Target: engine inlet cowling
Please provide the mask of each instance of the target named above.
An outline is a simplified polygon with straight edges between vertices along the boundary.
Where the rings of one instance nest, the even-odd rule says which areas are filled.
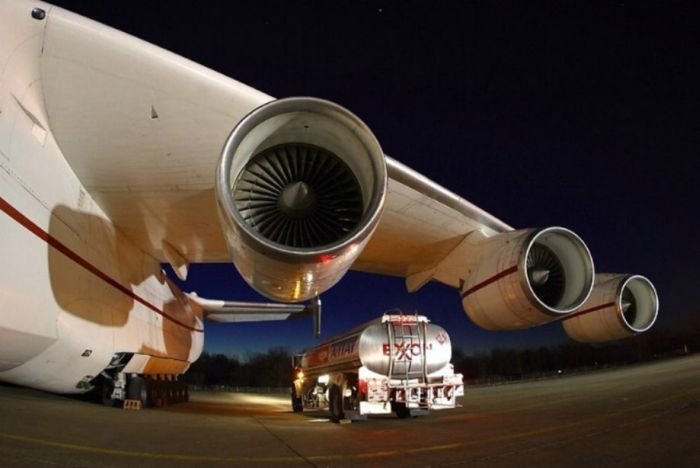
[[[594,289],[589,299],[578,311],[563,319],[563,325],[566,332],[571,338],[581,342],[603,342],[622,338],[647,331],[654,323],[658,315],[658,295],[651,281],[641,275],[597,274]]]
[[[252,287],[269,298],[289,302],[304,301],[328,289],[342,277],[360,253],[378,223],[386,193],[387,177],[384,155],[375,137],[362,121],[347,110],[331,102],[313,98],[287,98],[263,105],[244,118],[232,131],[223,150],[217,171],[216,192],[220,215],[234,263],[241,274]]]
[[[465,312],[478,325],[489,330],[509,330],[527,328],[554,320],[575,310],[583,304],[591,293],[594,274],[593,262],[585,243],[574,233],[559,226],[540,229],[527,229],[500,234],[474,246],[475,250],[482,251],[477,264],[470,272],[462,288],[462,301]]]

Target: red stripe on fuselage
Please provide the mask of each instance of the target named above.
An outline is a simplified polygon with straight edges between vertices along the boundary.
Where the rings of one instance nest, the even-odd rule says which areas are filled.
[[[511,267],[476,285],[472,287],[468,290],[461,294],[462,299],[475,292],[513,273],[517,272],[518,269],[517,264]]]
[[[8,203],[4,198],[0,197],[0,209],[17,222],[33,234],[91,273],[110,285],[114,288],[158,314],[178,325],[191,331],[200,332],[204,330],[192,327],[168,315],[163,311],[139,296],[115,280],[81,257],[65,245],[45,231]]]

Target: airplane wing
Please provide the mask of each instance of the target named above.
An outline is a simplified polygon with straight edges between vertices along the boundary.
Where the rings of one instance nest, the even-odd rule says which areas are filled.
[[[213,189],[215,168],[223,143],[233,127],[250,111],[273,98],[234,80],[134,37],[53,6],[47,16],[43,53],[41,60],[41,80],[50,128],[69,163],[84,186],[114,223],[138,246],[161,261],[173,263],[200,262],[226,262],[230,260],[216,208]],[[377,231],[353,267],[360,270],[393,275],[406,276],[434,265],[452,250],[468,232],[478,229],[490,234],[512,229],[508,225],[393,159],[387,157],[390,178],[384,212]]]
[[[227,262],[232,260],[250,285],[267,296],[288,303],[313,298],[339,281],[348,269],[405,277],[408,290],[415,291],[428,281],[437,280],[460,290],[463,308],[475,323],[490,330],[519,329],[574,316],[581,335],[592,341],[637,333],[649,328],[655,319],[659,303],[650,282],[641,276],[618,276],[592,293],[595,274],[590,252],[577,234],[560,227],[512,230],[511,226],[382,153],[373,133],[350,111],[332,103],[312,98],[292,98],[279,100],[186,59],[108,27],[53,6],[46,15],[37,71],[32,64],[18,64],[15,73],[37,88],[12,97],[34,123],[36,138],[53,137],[79,180],[108,217],[135,245],[162,262],[168,261],[182,279],[190,262]],[[299,310],[258,308],[203,301],[211,320],[233,320],[248,317],[279,317]]]

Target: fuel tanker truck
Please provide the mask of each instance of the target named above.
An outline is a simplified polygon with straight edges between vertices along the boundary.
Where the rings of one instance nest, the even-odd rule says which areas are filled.
[[[358,419],[369,415],[394,413],[400,418],[427,413],[428,410],[454,408],[458,397],[464,394],[462,374],[455,374],[450,362],[452,349],[449,336],[443,328],[430,322],[424,315],[385,314],[378,318],[322,343],[303,354],[293,355],[293,368],[292,407],[295,412],[306,410],[330,410],[334,419]]]

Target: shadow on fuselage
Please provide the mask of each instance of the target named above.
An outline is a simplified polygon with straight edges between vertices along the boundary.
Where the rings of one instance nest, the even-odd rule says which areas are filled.
[[[133,285],[142,283],[153,271],[145,272],[146,262],[144,254],[132,246],[109,222],[98,216],[75,210],[63,205],[58,205],[53,209],[49,226],[48,268],[51,287],[55,300],[61,309],[84,320],[101,325],[115,327],[124,326],[134,305]],[[159,267],[156,261],[151,258],[154,267]]]

